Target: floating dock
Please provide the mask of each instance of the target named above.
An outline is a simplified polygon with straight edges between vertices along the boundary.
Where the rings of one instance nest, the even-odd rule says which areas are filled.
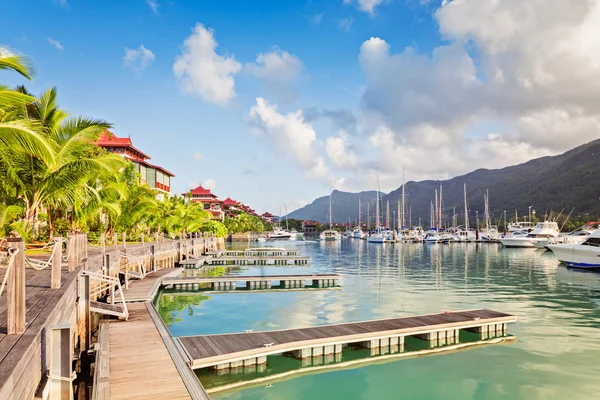
[[[507,334],[507,324],[517,322],[517,316],[489,310],[484,309],[397,318],[305,328],[272,331],[180,337],[176,339],[185,350],[191,367],[195,369],[200,368],[213,367],[217,369],[227,369],[266,363],[267,356],[275,354],[290,353],[297,358],[304,358],[341,353],[344,345],[355,344],[378,351],[383,347],[395,347],[402,352],[405,337],[410,336],[429,341],[431,347],[458,342],[459,330],[466,330],[479,333],[482,339]]]
[[[216,258],[208,259],[207,261],[209,265],[281,265],[307,265],[311,262],[309,257],[290,256],[257,256],[254,255],[250,256],[223,256]]]
[[[278,275],[256,276],[233,276],[211,277],[169,277],[163,278],[161,284],[164,286],[183,289],[198,289],[200,284],[205,284],[210,283],[213,290],[234,290],[239,282],[244,283],[247,289],[266,289],[274,287],[285,288],[302,288],[306,286],[306,281],[310,281],[312,287],[322,288],[326,287],[337,286],[343,276],[336,274],[310,274],[306,275]]]

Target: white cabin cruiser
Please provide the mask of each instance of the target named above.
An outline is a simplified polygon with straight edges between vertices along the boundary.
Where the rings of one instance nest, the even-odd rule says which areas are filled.
[[[320,234],[320,239],[326,241],[333,241],[340,240],[341,238],[341,234],[337,231],[329,229],[324,231]]]
[[[536,248],[539,241],[544,241],[550,238],[555,238],[559,236],[559,230],[557,222],[553,221],[545,221],[543,222],[539,222],[532,231],[526,234],[522,231],[515,231],[501,239],[500,240],[504,247]]]
[[[600,268],[600,230],[595,230],[582,244],[559,244],[549,245],[548,247],[557,257],[560,262],[566,264],[567,266],[579,268]]]
[[[362,239],[365,235],[361,228],[359,227],[355,227],[353,230],[352,235],[351,237],[353,238]]]

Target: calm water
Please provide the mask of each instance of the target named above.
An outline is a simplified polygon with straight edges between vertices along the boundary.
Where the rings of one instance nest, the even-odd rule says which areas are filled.
[[[313,368],[297,360],[281,356],[269,357],[267,367],[244,373],[220,375],[213,371],[199,371],[200,379],[207,388],[282,373],[293,372],[283,378],[213,394],[212,399],[496,399],[600,399],[600,275],[570,270],[560,266],[552,254],[532,249],[504,249],[499,245],[471,244],[439,245],[377,245],[358,240],[345,240],[340,243],[297,242],[277,243],[279,247],[298,248],[312,259],[312,267],[252,267],[230,270],[237,275],[338,272],[344,276],[341,290],[322,291],[173,295],[166,293],[159,299],[161,312],[174,336],[304,327],[369,319],[406,316],[472,308],[488,308],[515,314],[521,320],[509,326],[509,333],[518,339],[510,344],[493,344],[431,356],[382,360],[363,351],[345,350],[340,359],[314,362],[331,362],[329,369]],[[355,365],[336,364],[356,359],[366,361]]]

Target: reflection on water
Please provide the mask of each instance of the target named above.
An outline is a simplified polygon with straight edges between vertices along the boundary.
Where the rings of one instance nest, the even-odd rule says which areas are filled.
[[[300,242],[276,243],[277,247],[297,248],[312,258],[312,266],[284,267],[265,266],[237,269],[232,272],[242,275],[313,273],[338,273],[343,275],[342,290],[332,291],[244,293],[172,297],[164,308],[160,303],[161,313],[174,336],[201,334],[294,328],[372,319],[415,315],[473,308],[488,308],[518,315],[519,323],[510,325],[509,332],[519,338],[512,346],[488,346],[465,352],[400,360],[383,364],[297,377],[289,380],[272,382],[272,388],[255,387],[216,395],[212,398],[255,399],[322,399],[427,398],[482,398],[489,399],[596,398],[600,385],[596,378],[600,372],[600,275],[569,270],[559,266],[553,254],[531,249],[507,249],[491,244],[419,245],[415,244],[393,245],[369,244],[359,240],[345,240],[340,242]]]

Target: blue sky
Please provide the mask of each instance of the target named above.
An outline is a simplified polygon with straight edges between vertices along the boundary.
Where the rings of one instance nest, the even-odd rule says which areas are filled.
[[[0,42],[32,58],[38,72],[33,82],[25,82],[15,74],[1,73],[2,82],[12,85],[25,83],[34,93],[57,85],[61,106],[72,113],[102,118],[112,123],[118,136],[130,135],[135,145],[151,156],[152,161],[176,173],[173,187],[178,194],[199,183],[208,184],[220,198],[230,196],[262,210],[276,211],[287,202],[291,210],[327,193],[329,180],[339,189],[355,191],[375,188],[378,173],[385,191],[400,186],[405,165],[408,179],[446,178],[480,167],[501,167],[541,155],[556,153],[595,137],[596,110],[587,103],[587,93],[573,99],[557,85],[566,79],[552,52],[536,54],[535,59],[554,80],[539,77],[540,66],[532,64],[528,39],[552,35],[561,12],[545,15],[540,1],[499,9],[497,2],[410,0],[256,1],[111,0],[105,1],[61,0],[5,0],[0,18]],[[567,26],[574,35],[594,35],[582,28],[598,13],[597,2],[590,0],[590,8],[578,10]],[[561,124],[567,130],[550,141],[544,138],[546,128]],[[583,81],[597,72],[591,59],[587,76],[568,84],[584,88]],[[536,99],[549,91],[559,99],[551,104]],[[519,22],[529,11],[540,17]],[[586,48],[573,50],[575,59],[585,53]],[[578,138],[565,144],[564,135]],[[487,32],[493,26],[496,37]],[[508,14],[509,20],[495,17]]]

